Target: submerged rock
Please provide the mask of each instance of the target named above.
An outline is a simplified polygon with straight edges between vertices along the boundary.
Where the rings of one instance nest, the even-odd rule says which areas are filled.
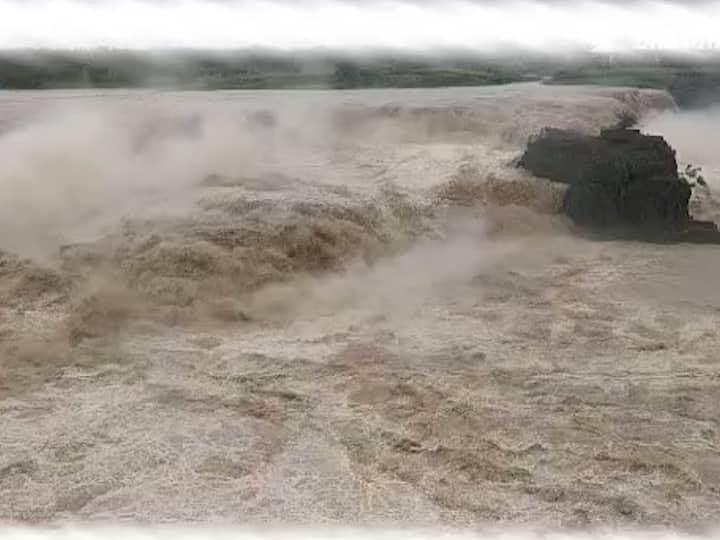
[[[569,185],[562,206],[562,211],[577,224],[591,230],[623,238],[635,238],[656,241],[691,240],[699,233],[704,241],[720,241],[720,234],[714,224],[697,222],[690,217],[688,206],[691,194],[691,187],[688,181],[678,173],[675,152],[662,137],[643,134],[637,129],[612,128],[604,131],[598,136],[590,136],[566,130],[547,128],[531,141],[518,164],[536,176]]]

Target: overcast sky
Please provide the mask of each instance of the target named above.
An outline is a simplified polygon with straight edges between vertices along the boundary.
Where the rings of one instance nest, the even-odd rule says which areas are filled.
[[[158,47],[239,48],[258,46],[288,49],[323,47],[349,49],[376,47],[424,50],[440,47],[487,48],[504,44],[548,50],[568,48],[572,44],[607,49],[638,47],[658,47],[668,49],[720,48],[720,0],[707,2],[648,2],[620,1],[590,2],[547,0],[541,2],[425,0],[384,1],[244,0],[116,0],[0,0],[0,49],[33,47],[48,48],[82,48],[103,46],[141,49]]]

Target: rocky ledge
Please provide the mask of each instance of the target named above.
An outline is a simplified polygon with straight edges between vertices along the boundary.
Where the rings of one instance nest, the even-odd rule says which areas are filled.
[[[531,140],[518,164],[536,176],[569,185],[562,206],[563,212],[579,226],[590,232],[615,238],[668,242],[703,242],[720,243],[720,232],[714,223],[694,220],[689,213],[688,205],[693,187],[684,175],[679,174],[675,153],[663,137],[644,134],[636,129],[616,128],[605,130],[598,136],[586,135],[572,131],[547,128]]]

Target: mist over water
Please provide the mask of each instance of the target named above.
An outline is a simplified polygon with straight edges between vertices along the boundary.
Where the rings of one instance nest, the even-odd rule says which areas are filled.
[[[197,186],[210,176],[246,179],[261,186],[268,175],[279,174],[292,179],[309,173],[311,183],[339,185],[372,192],[374,186],[347,160],[357,146],[382,152],[393,142],[407,143],[402,150],[412,153],[415,145],[434,143],[430,148],[440,160],[465,159],[458,152],[470,155],[481,144],[482,156],[471,156],[484,175],[501,168],[507,176],[506,161],[519,151],[529,135],[557,117],[563,125],[591,131],[613,121],[619,107],[642,108],[669,106],[662,96],[649,94],[645,103],[622,103],[608,96],[579,97],[557,89],[551,90],[532,85],[512,85],[506,89],[459,90],[446,97],[442,91],[376,92],[337,94],[331,92],[182,94],[142,92],[54,92],[42,95],[21,92],[5,94],[2,103],[4,127],[0,147],[4,165],[0,180],[4,244],[15,250],[58,247],[51,242],[69,241],[95,220],[118,220],[136,204],[148,205],[155,195],[179,204],[185,195],[198,195]],[[444,183],[464,161],[409,178],[386,178],[391,183],[403,182],[406,189],[423,189]],[[545,105],[552,102],[553,110],[544,110]],[[527,113],[521,124],[515,118]]]
[[[640,118],[642,130],[665,135],[683,164],[701,165],[710,189],[695,193],[694,213],[712,217],[720,180],[715,146],[719,112],[681,113],[663,92],[518,84],[499,88],[337,92],[16,92],[0,94],[0,353],[4,378],[0,387],[0,518],[32,522],[108,518],[299,523],[459,525],[502,520],[572,527],[613,523],[695,525],[720,511],[717,489],[717,367],[719,286],[713,270],[720,261],[714,246],[663,246],[582,240],[558,212],[563,190],[512,166],[530,136],[546,125],[596,132],[629,112]]]
[[[717,143],[717,128],[720,117],[720,108],[715,107],[697,111],[667,112],[650,115],[640,126],[646,131],[664,135],[672,147],[676,149],[680,168],[685,168],[688,164],[701,167],[701,174],[710,189],[704,189],[701,185],[694,191],[691,208],[697,218],[720,222],[720,201],[717,197],[717,192],[720,187],[720,156]]]

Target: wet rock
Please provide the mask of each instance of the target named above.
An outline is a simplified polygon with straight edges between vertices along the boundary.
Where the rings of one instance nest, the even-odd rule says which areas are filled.
[[[720,241],[720,234],[714,224],[694,221],[689,214],[688,205],[692,188],[685,177],[678,174],[675,152],[662,137],[643,134],[637,129],[612,128],[604,131],[597,137],[566,130],[547,128],[531,141],[518,164],[537,176],[568,185],[561,210],[579,226],[615,237],[660,241],[694,240],[697,234],[704,241]]]

